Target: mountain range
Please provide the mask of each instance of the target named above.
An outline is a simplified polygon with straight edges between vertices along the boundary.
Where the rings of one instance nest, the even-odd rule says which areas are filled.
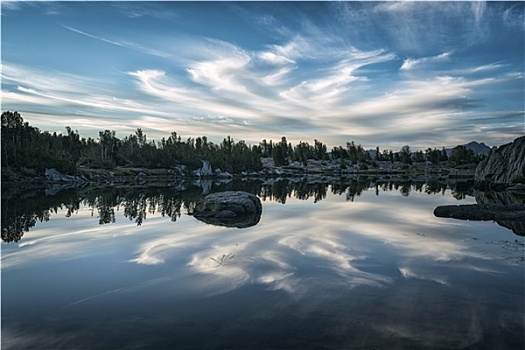
[[[496,146],[492,147],[492,148],[488,146],[484,143],[482,142],[480,143],[476,141],[472,141],[468,143],[463,145],[464,146],[468,149],[472,150],[476,155],[484,154],[488,154],[491,149],[496,148]],[[453,149],[458,146],[454,146],[456,147],[446,148],[445,146],[445,150],[447,154],[447,156],[451,156]],[[372,158],[373,159],[374,158],[376,154],[376,150],[374,149],[369,149],[368,152]],[[393,152],[396,153],[398,152]]]

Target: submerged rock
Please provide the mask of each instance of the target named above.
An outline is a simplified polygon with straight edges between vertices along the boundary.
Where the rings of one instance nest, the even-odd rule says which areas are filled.
[[[500,225],[510,229],[516,234],[521,236],[525,236],[525,203],[517,203],[508,205],[489,204],[453,205],[439,206],[435,208],[434,213],[435,217],[452,218],[464,220],[485,221],[495,221]]]
[[[214,193],[207,196],[201,201],[197,203],[193,213],[194,217],[204,222],[215,225],[221,226],[242,228],[256,225],[260,219],[262,211],[262,206],[259,198],[250,193],[239,191],[228,191],[224,192]]]

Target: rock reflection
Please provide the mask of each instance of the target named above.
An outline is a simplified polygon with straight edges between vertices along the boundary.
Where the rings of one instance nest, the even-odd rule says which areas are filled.
[[[225,217],[226,218],[216,217],[209,217],[195,216],[196,219],[210,225],[226,227],[233,228],[246,228],[254,226],[258,224],[261,217],[261,212],[256,214],[248,214],[240,216],[236,216],[231,218]]]
[[[525,236],[525,195],[517,192],[507,191],[499,192],[476,192],[475,197],[477,204],[471,205],[439,206],[435,208],[434,213],[435,217],[447,218],[451,218],[463,220],[494,221],[499,225],[513,231],[516,235]]]

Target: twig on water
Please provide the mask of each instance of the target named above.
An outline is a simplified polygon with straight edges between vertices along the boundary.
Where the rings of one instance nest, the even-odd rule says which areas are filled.
[[[223,254],[221,258],[220,259],[216,259],[211,257],[209,258],[214,261],[219,265],[215,266],[218,267],[226,264],[226,262],[233,259],[234,257],[234,255],[230,253],[228,254]]]

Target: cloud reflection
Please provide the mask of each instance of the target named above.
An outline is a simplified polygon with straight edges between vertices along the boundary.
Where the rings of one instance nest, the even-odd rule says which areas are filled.
[[[127,224],[91,227],[79,230],[71,230],[67,227],[37,230],[22,241],[17,251],[4,251],[2,258],[2,268],[7,269],[32,261],[47,259],[70,259],[114,251],[120,248],[118,242],[127,242],[128,263],[149,266],[183,264],[191,275],[207,277],[193,279],[192,288],[211,294],[226,293],[249,284],[267,285],[270,290],[282,290],[292,295],[303,295],[316,287],[311,278],[321,273],[325,284],[343,284],[350,288],[367,285],[379,287],[390,284],[398,277],[390,272],[372,271],[369,267],[379,254],[384,253],[397,265],[402,278],[413,278],[448,284],[442,277],[413,272],[420,263],[444,263],[469,259],[488,260],[491,256],[475,250],[461,239],[451,239],[443,229],[443,222],[436,219],[432,214],[434,203],[452,199],[425,195],[412,195],[409,201],[393,192],[382,192],[379,198],[367,192],[355,202],[345,202],[341,196],[329,196],[321,206],[292,198],[288,200],[284,212],[281,204],[265,202],[264,218],[259,225],[243,230],[234,230],[202,224],[190,217],[182,217],[177,223],[178,233],[167,234],[161,217],[148,218],[148,236],[137,236],[141,228]],[[84,243],[85,239],[96,243],[99,249],[95,251]],[[471,264],[464,269],[477,268]],[[401,204],[404,210],[398,210]]]
[[[246,230],[235,231],[208,226],[201,227],[198,236],[171,236],[149,241],[141,245],[139,256],[129,261],[144,264],[162,264],[170,255],[187,254],[188,249],[192,251],[185,265],[195,274],[207,277],[192,286],[212,294],[226,293],[249,284],[262,284],[273,290],[283,290],[296,297],[312,291],[316,288],[311,279],[312,267],[323,271],[323,283],[339,285],[342,281],[350,288],[366,285],[380,287],[392,283],[396,277],[390,274],[370,272],[367,266],[372,259],[377,259],[373,247],[377,247],[400,260],[400,277],[426,280],[446,285],[447,281],[437,276],[422,275],[414,272],[414,266],[427,262],[444,263],[469,259],[489,259],[460,240],[452,239],[442,234],[442,222],[435,220],[428,209],[433,204],[420,205],[430,199],[430,203],[436,198],[420,196],[417,201],[406,201],[403,212],[395,204],[400,198],[396,193],[383,193],[383,200],[378,202],[371,197],[350,204],[337,197],[329,197],[321,210],[309,204],[292,199],[287,202],[286,215],[279,209],[280,205],[273,203],[266,204],[264,221],[259,225]],[[220,257],[231,257],[222,261]],[[382,220],[373,220],[378,216]]]
[[[448,285],[448,282],[447,282],[443,279],[428,277],[415,273],[411,268],[405,267],[400,267],[399,270],[403,278],[409,279],[411,278],[423,280],[427,280],[438,283],[444,285]]]
[[[73,337],[62,339],[69,345],[82,340],[85,322],[90,322],[89,332],[95,333],[118,329],[108,338],[128,341],[138,325],[147,333],[165,326],[171,337],[181,331],[198,345],[202,331],[208,331],[212,321],[222,326],[214,331],[223,342],[241,334],[246,338],[252,336],[254,328],[277,332],[287,332],[298,324],[316,328],[322,322],[320,337],[343,340],[338,349],[370,346],[370,339],[378,339],[377,348],[387,343],[393,348],[445,346],[452,348],[477,344],[490,325],[487,315],[496,313],[510,328],[522,325],[518,319],[521,310],[511,311],[504,296],[522,291],[519,278],[511,281],[508,269],[499,268],[504,247],[475,239],[479,235],[506,232],[502,227],[480,223],[443,222],[432,216],[435,205],[457,202],[448,191],[443,197],[413,191],[408,198],[395,191],[383,192],[365,191],[351,202],[341,195],[328,194],[321,202],[299,200],[291,195],[284,204],[264,200],[263,217],[259,225],[240,230],[208,225],[184,214],[175,222],[152,213],[143,227],[127,221],[123,224],[96,225],[97,220],[81,210],[79,217],[56,218],[35,227],[19,244],[3,244],[2,271],[12,282],[14,274],[34,273],[34,267],[49,268],[46,280],[61,271],[73,279],[59,280],[60,287],[47,287],[34,301],[18,296],[19,289],[3,287],[18,301],[38,306],[44,300],[58,306],[59,312],[45,308],[30,320],[52,316],[63,322],[82,313],[88,320],[80,320]],[[15,313],[17,307],[11,306],[2,345],[27,348],[39,343],[62,348],[57,330],[61,322],[34,327],[27,342],[19,336]],[[109,306],[122,309],[122,319],[100,321]],[[482,291],[467,289],[487,277],[492,286],[481,286]],[[193,328],[174,329],[172,325],[190,320]],[[61,286],[69,293],[65,299],[55,293]],[[348,335],[350,329],[363,337],[355,340]],[[54,337],[39,339],[42,330]],[[289,323],[274,325],[284,316]],[[494,302],[507,307],[495,310]],[[143,314],[156,316],[144,320]],[[303,328],[298,336],[303,337],[306,332]]]

